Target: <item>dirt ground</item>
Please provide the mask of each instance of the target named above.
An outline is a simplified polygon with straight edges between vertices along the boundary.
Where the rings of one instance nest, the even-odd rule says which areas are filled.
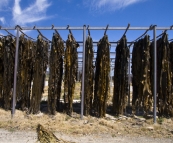
[[[37,135],[36,128],[39,123],[43,125],[47,129],[51,131],[59,138],[69,141],[79,143],[106,143],[104,142],[114,143],[118,142],[123,143],[139,143],[137,142],[144,143],[150,142],[155,143],[173,143],[173,120],[171,119],[161,118],[157,119],[157,123],[153,125],[153,119],[146,119],[139,116],[130,117],[124,116],[115,117],[107,114],[105,118],[100,119],[92,116],[86,117],[84,116],[82,121],[80,118],[80,114],[74,113],[72,117],[62,113],[58,113],[54,116],[46,114],[41,113],[37,115],[28,115],[24,112],[16,110],[15,116],[11,120],[11,112],[0,109],[0,143],[35,143],[37,140]]]

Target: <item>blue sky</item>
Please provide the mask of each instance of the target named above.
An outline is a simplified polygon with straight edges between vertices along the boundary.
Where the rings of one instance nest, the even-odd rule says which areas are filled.
[[[39,26],[51,26],[52,24],[55,26],[68,26],[66,25],[75,26],[81,26],[85,25],[96,26],[105,26],[105,28],[108,23],[111,26],[127,26],[129,22],[132,26],[136,26],[140,27],[145,26],[149,27],[151,24],[159,26],[169,26],[173,25],[173,0],[1,0],[0,9],[0,25],[5,27],[9,27],[17,25],[24,26],[33,27],[34,25]],[[106,31],[109,37],[109,41],[118,41],[121,37],[124,32],[122,29],[118,31]],[[128,31],[126,35],[128,41],[132,41],[146,31],[140,30],[136,31]],[[104,31],[90,31],[92,37],[95,42],[102,38]],[[74,36],[77,41],[82,41],[83,37],[82,38],[83,31],[72,31]],[[42,30],[43,35],[51,40],[54,31],[48,31]],[[36,39],[38,34],[38,31],[24,31],[30,36]],[[65,41],[69,32],[67,31],[58,31],[62,37]],[[169,39],[173,39],[173,31],[168,31]],[[4,31],[0,30],[0,34],[8,34]],[[152,40],[152,31],[148,32]],[[162,31],[157,31],[158,36]],[[15,34],[15,31],[10,31],[10,32]],[[110,48],[114,51],[116,48]]]
[[[73,26],[83,26],[84,24],[92,26],[105,26],[108,24],[111,26],[127,26],[129,22],[133,26],[150,26],[151,24],[155,24],[158,26],[169,26],[173,25],[173,0],[1,0],[0,11],[0,25],[2,26],[9,27],[17,25],[24,26],[50,26],[53,24],[56,26],[64,26],[68,25]],[[117,41],[122,35],[124,31],[108,31],[110,41]],[[128,41],[132,41],[145,31],[128,31],[127,34]],[[104,31],[91,31],[91,34],[94,40],[98,40],[103,36]],[[82,40],[82,31],[74,31],[74,35],[77,40]],[[41,31],[50,39],[51,39],[53,31]],[[61,35],[65,41],[67,37],[68,31],[60,31]],[[36,32],[27,31],[28,35],[30,35],[34,38],[38,37]],[[5,33],[1,29],[0,33]],[[169,30],[168,34],[171,34],[171,32]],[[159,34],[160,30],[156,33]]]

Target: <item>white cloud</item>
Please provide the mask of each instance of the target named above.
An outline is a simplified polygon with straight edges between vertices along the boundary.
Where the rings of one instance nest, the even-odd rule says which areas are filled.
[[[35,3],[32,4],[27,7],[28,8],[23,9],[21,8],[20,3],[21,0],[15,0],[14,6],[13,9],[13,19],[14,23],[20,25],[24,25],[26,24],[35,22],[49,18],[46,16],[46,12],[47,8],[52,4],[47,2],[49,1],[47,0],[35,0]]]
[[[88,6],[93,10],[105,12],[103,11],[114,11],[119,9],[124,8],[135,3],[146,1],[147,0],[84,0],[84,4],[87,6]]]
[[[1,1],[0,6],[0,11],[2,11],[6,10],[6,6],[7,6],[10,0],[1,0],[0,3]]]
[[[5,18],[4,17],[0,17],[0,22],[3,24],[5,24]]]

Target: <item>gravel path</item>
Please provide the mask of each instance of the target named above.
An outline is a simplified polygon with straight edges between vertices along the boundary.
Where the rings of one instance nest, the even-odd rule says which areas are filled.
[[[127,137],[123,136],[113,137],[112,136],[108,134],[96,135],[77,135],[79,136],[73,135],[64,135],[59,133],[55,133],[56,136],[65,140],[72,141],[78,143],[150,143],[173,143],[173,140],[171,139],[164,138],[160,139],[158,138],[140,137]],[[10,131],[2,129],[0,129],[0,143],[33,143],[37,142],[37,136],[36,132],[32,131]]]

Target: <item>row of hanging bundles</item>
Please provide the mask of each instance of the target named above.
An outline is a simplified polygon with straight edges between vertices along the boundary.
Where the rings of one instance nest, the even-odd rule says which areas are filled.
[[[28,39],[24,38],[24,34],[20,36],[19,45],[19,53],[17,81],[17,107],[30,113],[37,114],[40,110],[40,104],[42,95],[44,91],[44,87],[47,65],[49,64],[48,99],[48,111],[50,114],[54,114],[60,109],[61,87],[64,73],[64,104],[63,109],[67,114],[71,115],[73,111],[73,102],[75,83],[77,75],[78,65],[78,58],[77,49],[79,46],[72,34],[69,34],[66,42],[66,46],[64,49],[64,42],[59,34],[54,34],[52,38],[50,57],[48,54],[49,43],[43,39],[41,35],[38,36],[37,41],[32,41]],[[95,65],[93,63],[93,59],[94,55],[92,38],[88,35],[85,45],[85,52],[86,56],[85,61],[85,72],[84,113],[86,115],[93,115],[100,117],[104,117],[106,113],[107,103],[108,98],[110,95],[110,88],[109,84],[110,80],[110,46],[107,35],[104,35],[102,39],[98,42],[97,55]],[[145,115],[149,114],[152,109],[153,98],[152,93],[153,89],[152,85],[153,81],[153,43],[151,43],[148,34],[143,38],[134,43],[132,55],[132,76],[133,74],[132,83],[133,88],[132,103],[132,113],[134,114],[141,106]],[[160,116],[173,116],[172,110],[173,104],[172,95],[173,75],[172,77],[173,69],[173,59],[171,55],[173,55],[173,42],[169,43],[166,34],[163,35],[157,42],[157,94],[158,92],[157,101],[158,112]],[[114,89],[112,101],[113,103],[112,112],[117,115],[125,113],[127,103],[128,87],[128,73],[127,75],[129,51],[127,44],[126,36],[124,35],[120,40],[116,48],[114,75]],[[0,106],[7,110],[11,108],[14,68],[15,40],[10,36],[1,37],[0,39]]]
[[[132,109],[134,114],[136,113],[138,109],[142,108],[143,112],[144,112],[144,116],[149,114],[152,112],[153,104],[153,97],[152,90],[153,92],[154,73],[154,69],[153,67],[155,63],[154,62],[154,52],[153,48],[154,42],[150,43],[150,40],[148,35],[147,35],[142,39],[141,39],[135,43],[134,44],[132,56],[132,73],[133,77],[132,82],[133,88],[132,105]],[[161,116],[172,117],[173,115],[173,63],[172,57],[173,53],[173,42],[169,43],[168,39],[168,35],[165,33],[163,33],[162,37],[157,40],[157,93],[157,98],[156,96],[157,101],[158,115]]]

